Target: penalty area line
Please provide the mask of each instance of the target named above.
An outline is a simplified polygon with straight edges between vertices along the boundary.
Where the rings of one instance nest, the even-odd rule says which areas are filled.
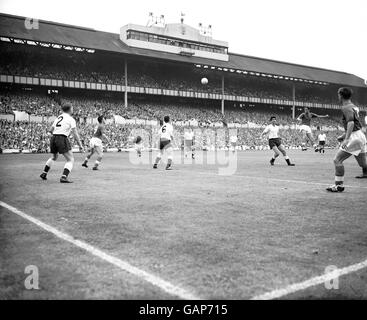
[[[266,293],[255,296],[250,300],[270,300],[280,298],[296,292],[305,290],[312,287],[322,284],[335,279],[339,277],[353,273],[358,271],[367,267],[367,260],[362,261],[362,262],[345,267],[336,269],[331,272],[327,273],[323,275],[311,278],[305,281],[293,284],[281,289],[277,289]]]
[[[71,236],[23,212],[12,206],[0,201],[0,206],[25,219],[57,237],[72,244],[77,247],[82,249],[95,256],[115,266],[124,271],[144,280],[149,283],[167,293],[185,300],[199,300],[201,299],[184,289],[177,286],[152,274],[138,268],[118,258],[112,256],[92,246],[85,242],[78,240]]]

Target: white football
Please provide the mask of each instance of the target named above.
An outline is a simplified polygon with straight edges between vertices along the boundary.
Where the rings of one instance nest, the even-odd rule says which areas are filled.
[[[202,84],[204,85],[208,84],[208,79],[206,78],[202,78],[201,81]]]

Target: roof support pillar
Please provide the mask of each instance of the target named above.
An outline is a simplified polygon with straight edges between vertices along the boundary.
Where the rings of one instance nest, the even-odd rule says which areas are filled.
[[[292,118],[294,121],[295,117],[295,101],[296,97],[295,90],[295,84],[293,81],[292,86]]]
[[[224,87],[224,75],[222,75],[222,90],[221,105],[221,111],[223,116],[224,114],[224,101],[225,103],[224,96],[224,92],[225,94]]]
[[[124,62],[124,84],[125,88],[124,97],[124,104],[126,110],[128,106],[128,95],[127,91],[128,81],[128,76],[127,63],[127,59],[125,59]]]

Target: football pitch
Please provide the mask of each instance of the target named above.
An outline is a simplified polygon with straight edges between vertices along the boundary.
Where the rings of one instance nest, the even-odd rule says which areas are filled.
[[[361,171],[353,157],[346,161],[345,193],[327,193],[324,188],[333,183],[334,172],[332,159],[336,150],[329,150],[324,154],[291,150],[289,154],[296,167],[288,167],[281,156],[272,168],[269,164],[271,151],[242,151],[237,153],[236,171],[229,175],[218,175],[218,166],[198,159],[196,164],[179,164],[180,152],[175,153],[174,170],[166,171],[162,163],[158,170],[153,170],[150,164],[138,164],[126,153],[105,153],[99,172],[90,170],[94,161],[90,161],[88,170],[81,166],[84,155],[76,154],[74,168],[70,177],[74,184],[60,184],[59,179],[64,163],[62,156],[53,166],[46,182],[39,178],[48,154],[0,155],[0,299],[248,299],[255,298],[278,299],[367,299],[367,181],[353,178]],[[39,290],[25,289],[25,267],[35,265],[39,272]],[[154,153],[144,153],[144,157],[154,156]]]

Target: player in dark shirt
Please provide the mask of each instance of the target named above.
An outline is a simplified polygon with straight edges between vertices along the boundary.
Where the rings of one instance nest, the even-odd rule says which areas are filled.
[[[324,118],[329,116],[327,115],[320,115],[310,112],[309,108],[305,107],[303,113],[298,116],[297,120],[301,122],[301,124],[300,129],[303,134],[305,141],[302,145],[302,149],[303,151],[307,150],[307,143],[308,141],[312,144],[310,145],[315,147],[312,134],[311,123],[312,118]]]
[[[92,169],[94,170],[98,170],[98,167],[102,159],[103,155],[103,146],[102,141],[103,139],[109,143],[109,141],[107,137],[104,133],[104,125],[105,121],[103,116],[100,116],[96,119],[98,120],[98,124],[95,129],[93,133],[93,136],[90,141],[90,147],[91,149],[90,154],[88,154],[84,161],[82,165],[83,167],[88,168],[88,167],[87,163],[94,153],[97,153],[97,158],[95,163]]]
[[[351,156],[354,155],[359,165],[363,170],[362,175],[355,177],[358,178],[367,178],[367,160],[366,156],[367,152],[366,137],[361,130],[362,126],[359,120],[358,108],[351,102],[352,90],[348,88],[344,87],[338,90],[339,101],[341,102],[342,106],[341,110],[343,115],[342,119],[345,131],[346,132],[337,139],[341,142],[340,147],[334,159],[335,171],[335,184],[325,189],[330,192],[344,192],[344,167],[343,162]]]

